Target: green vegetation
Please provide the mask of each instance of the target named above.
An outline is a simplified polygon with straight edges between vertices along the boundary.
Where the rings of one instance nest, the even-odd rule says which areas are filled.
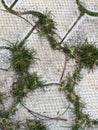
[[[4,98],[3,94],[0,93],[0,130],[19,130],[20,127],[19,122],[15,121],[15,123],[11,118],[12,113],[15,113],[15,111],[14,107],[12,107],[8,110],[6,110],[4,104],[3,99],[5,99],[5,96]]]
[[[41,35],[46,36],[46,37],[50,44],[53,49],[60,49],[60,45],[54,37],[55,35],[55,29],[56,31],[55,23],[51,17],[51,16],[48,12],[48,14],[41,16],[43,15],[39,16],[39,21],[38,21],[40,25],[40,33]]]
[[[21,43],[16,42],[15,44],[13,43],[8,47],[11,52],[12,52],[12,57],[10,59],[11,66],[13,70],[16,74],[21,74],[27,72],[31,64],[34,64],[36,60],[35,54],[36,56],[36,54],[34,50],[31,51],[33,52],[29,51],[29,49],[24,46],[20,47],[20,45]]]
[[[78,83],[81,79],[82,78],[81,73],[80,74],[82,67],[81,69],[81,65],[80,67],[76,67],[76,68],[72,76],[70,74],[69,76],[68,74],[67,81],[62,81],[61,86],[61,90],[64,91],[65,94],[69,102],[71,102],[73,106],[72,111],[74,115],[74,123],[73,123],[71,127],[70,125],[71,130],[79,130],[79,128],[83,128],[84,129],[86,128],[98,126],[98,120],[96,120],[90,119],[90,118],[89,114],[84,114],[83,112],[83,108],[85,108],[84,102],[83,104],[80,97],[80,96],[75,93],[74,89],[77,84],[78,86]]]
[[[86,40],[84,43],[80,44],[78,44],[75,46],[72,45],[71,47],[69,44],[69,47],[66,43],[63,49],[64,53],[67,54],[68,57],[73,58],[79,63],[77,64],[80,64],[85,67],[90,69],[94,69],[93,68],[94,65],[98,65],[98,50],[94,43],[90,43]]]
[[[36,73],[30,74],[27,72],[26,74],[25,72],[20,76],[18,77],[16,83],[15,82],[16,86],[14,88],[13,86],[12,93],[13,96],[17,101],[18,102],[22,101],[23,97],[25,97],[26,96],[28,92],[32,91],[38,88],[43,88],[44,85],[42,81],[40,81],[40,79],[37,75]]]
[[[43,121],[33,120],[27,120],[26,123],[26,129],[24,130],[47,130],[46,126],[41,122]]]
[[[77,6],[78,4],[78,8],[79,10],[81,15],[87,14],[91,16],[98,17],[98,12],[93,12],[87,9],[81,4],[80,0],[76,0]]]
[[[11,66],[13,70],[17,76],[17,79],[15,83],[16,84],[14,88],[14,86],[12,86],[13,90],[12,88],[12,93],[13,97],[18,101],[16,102],[20,102],[26,94],[32,90],[34,90],[38,88],[42,88],[44,86],[42,81],[40,81],[40,79],[36,73],[30,74],[28,71],[29,68],[32,63],[33,65],[36,61],[36,59],[35,54],[36,54],[34,50],[32,51],[33,52],[29,51],[29,49],[24,46],[24,43],[18,42],[14,43],[16,44],[13,43],[10,45],[8,47],[12,54],[11,58],[9,59],[11,64]],[[23,44],[23,45],[22,47],[21,44]],[[24,42],[23,40],[22,42]]]
[[[0,104],[3,104],[3,95],[0,91]]]
[[[8,12],[17,16],[21,17],[21,15],[30,14],[35,16],[38,17],[38,22],[37,20],[36,24],[23,40],[20,42],[13,43],[9,45],[4,49],[8,49],[11,51],[12,55],[10,59],[11,69],[15,72],[16,78],[16,79],[15,83],[13,83],[11,92],[16,102],[16,104],[22,101],[22,99],[26,96],[28,92],[32,91],[38,88],[41,88],[45,86],[36,73],[34,73],[30,74],[28,70],[29,70],[30,65],[35,63],[37,58],[36,59],[36,54],[34,50],[31,52],[25,45],[25,41],[31,34],[33,30],[34,30],[37,26],[39,30],[41,35],[46,37],[50,44],[52,48],[52,49],[56,49],[62,51],[68,57],[72,59],[75,59],[76,63],[76,67],[75,70],[71,76],[69,73],[65,80],[61,81],[60,84],[61,84],[60,89],[65,93],[66,97],[68,100],[73,106],[72,111],[74,115],[73,123],[71,127],[70,125],[71,130],[76,130],[83,129],[91,127],[98,126],[98,120],[92,120],[88,114],[83,113],[83,110],[85,106],[83,102],[81,101],[81,97],[76,93],[74,89],[79,83],[82,77],[81,72],[82,68],[87,68],[90,70],[92,70],[94,66],[98,66],[98,50],[94,43],[89,43],[86,39],[84,43],[83,43],[75,45],[70,45],[64,44],[64,47],[60,46],[62,42],[58,42],[55,36],[57,36],[56,32],[56,27],[55,23],[50,14],[51,13],[44,14],[40,12],[34,11],[18,12],[12,9],[18,1],[19,0],[15,0],[12,5],[8,7],[4,0],[0,0],[5,8]],[[0,111],[0,128],[3,130],[17,130],[20,128],[19,123],[15,122],[15,123],[12,121],[10,117],[12,113],[10,109],[9,111]],[[27,120],[24,126],[26,130],[47,130],[46,126],[40,121],[36,120]],[[80,18],[85,14],[87,14],[93,16],[98,16],[98,13],[90,11],[83,6],[79,0],[76,0],[77,5],[80,12]],[[2,94],[0,94],[0,104],[3,105]],[[71,28],[69,32],[70,32],[72,28]],[[64,40],[65,36],[63,39]]]
[[[94,44],[95,43],[90,44],[87,40],[84,44],[80,44],[82,45],[76,47],[75,51],[77,56],[76,57],[76,58],[80,64],[81,64],[85,67],[90,69],[94,69],[93,68],[94,65],[98,65],[98,50]]]

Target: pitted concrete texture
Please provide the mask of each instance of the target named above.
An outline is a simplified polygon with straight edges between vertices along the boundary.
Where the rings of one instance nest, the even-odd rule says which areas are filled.
[[[53,14],[52,16],[57,25],[57,32],[62,38],[67,32],[68,34],[65,39],[65,41],[71,44],[75,44],[84,40],[87,39],[90,41],[94,41],[97,46],[98,44],[98,17],[90,16],[86,14],[84,15],[78,20],[80,13],[77,5],[75,0],[19,0],[13,9],[21,11],[28,10],[34,10],[44,12],[49,11]],[[30,72],[37,72],[42,78],[47,83],[58,83],[60,79],[63,69],[65,61],[65,55],[61,52],[52,50],[48,42],[44,37],[40,37],[36,30],[32,34],[28,39],[26,45],[31,50],[34,48],[37,53],[37,57],[41,60],[37,60],[37,64],[31,66]],[[69,104],[66,99],[66,95],[58,90],[58,86],[54,85],[51,85],[45,88],[45,92],[41,90],[36,90],[27,94],[27,97],[23,99],[23,100],[27,107],[36,112],[54,117],[61,113],[63,113]],[[95,68],[93,74],[92,72],[88,73],[88,71],[84,69],[82,72],[83,78],[79,85],[75,88],[77,93],[81,96],[82,100],[86,103],[86,107],[85,112],[90,114],[91,118],[98,119],[98,68]],[[32,26],[28,23],[22,19],[18,17],[3,11],[0,11],[0,46],[5,45],[7,41],[5,43],[4,39],[8,40],[12,42],[15,42],[25,36]],[[15,75],[10,68],[8,72],[0,70],[0,91],[3,92],[9,93],[11,89],[10,87],[15,79]],[[45,121],[46,125],[48,126],[49,130],[71,130],[66,126],[70,126],[73,116],[70,109],[61,117],[63,117],[69,120],[67,122],[57,121],[59,122],[53,121],[48,121],[50,120]],[[18,103],[17,108],[18,110],[14,118],[17,120],[23,121],[28,118],[33,119],[33,116],[29,113]],[[10,64],[8,59],[11,57],[10,52],[4,50],[0,51],[0,68],[9,68]],[[88,9],[92,11],[98,12],[98,0],[81,0],[81,3]],[[74,71],[74,61],[67,61],[64,78],[70,72]],[[24,17],[34,24],[34,18],[29,15],[25,15]],[[14,0],[6,0],[7,4],[10,5]],[[4,9],[1,3],[0,1],[0,9]],[[10,98],[6,104],[6,105],[10,103]],[[72,25],[76,22],[75,26]],[[74,27],[69,31],[72,26]],[[91,128],[86,130],[92,130]],[[98,129],[92,129],[97,130]]]

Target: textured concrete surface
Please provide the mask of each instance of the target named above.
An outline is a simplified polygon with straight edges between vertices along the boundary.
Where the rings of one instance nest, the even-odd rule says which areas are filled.
[[[79,15],[79,11],[75,0],[24,0],[20,0],[13,9],[20,10],[37,10],[43,12],[47,10],[52,12],[53,18],[57,24],[57,32],[62,38],[66,34],[73,25],[76,20],[77,20]],[[42,78],[44,80],[48,83],[59,82],[60,77],[63,69],[64,63],[65,58],[62,52],[54,51],[51,49],[49,44],[45,38],[40,39],[39,35],[35,31],[29,38],[26,44],[30,49],[34,48],[37,53],[37,57],[41,59],[39,60],[35,66],[32,65],[30,69],[31,73],[36,71]],[[53,116],[57,116],[58,113],[64,112],[68,105],[68,103],[64,94],[58,91],[58,86],[53,85],[45,88],[45,92],[41,90],[37,90],[28,94],[24,101],[24,102],[30,109],[45,115]],[[82,100],[86,103],[86,107],[85,112],[90,114],[91,118],[98,119],[98,68],[95,68],[94,73],[90,72],[89,74],[87,70],[82,70],[83,78],[78,87],[76,85],[76,92],[81,95]],[[25,36],[31,27],[30,25],[20,18],[5,12],[0,11],[0,46],[6,44],[3,39],[10,40],[8,41],[15,42],[18,38],[18,40]],[[71,44],[75,44],[84,40],[88,38],[89,41],[94,41],[97,46],[98,44],[98,17],[94,17],[86,15],[84,15],[77,23],[66,37],[65,41]],[[7,72],[0,70],[0,91],[8,93],[11,89],[10,87],[12,83],[15,79],[14,73],[10,70]],[[49,130],[70,130],[70,128],[65,128],[61,126],[69,126],[71,122],[72,118],[72,114],[69,110],[62,116],[69,120],[67,122],[55,121],[45,121],[49,128]],[[10,65],[8,59],[10,56],[10,51],[0,50],[0,68],[8,68]],[[18,110],[16,114],[15,119],[24,121],[27,118],[33,118],[33,116],[28,113],[19,103],[17,106]],[[98,12],[98,0],[80,0],[87,9]],[[74,70],[74,62],[70,60],[67,64],[65,74]],[[33,16],[24,16],[33,23]],[[11,100],[10,97],[6,103],[6,106],[11,104],[10,103]],[[7,4],[10,5],[13,0],[7,0]],[[0,3],[0,9],[3,9],[1,2]]]

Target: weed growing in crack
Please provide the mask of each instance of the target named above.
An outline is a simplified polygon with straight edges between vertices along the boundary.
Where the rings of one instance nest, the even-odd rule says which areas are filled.
[[[27,120],[26,123],[26,129],[24,130],[47,130],[47,127],[44,125],[42,121],[36,120]]]
[[[39,22],[40,26],[40,34],[46,36],[48,41],[49,41],[50,44],[53,49],[60,49],[60,45],[54,37],[56,33],[55,34],[56,26],[55,28],[55,23],[51,17],[51,16],[49,13],[45,15],[44,14],[39,16],[38,18],[39,18],[38,24]]]
[[[71,130],[79,130],[79,128],[85,129],[87,126],[87,128],[91,127],[95,127],[98,126],[98,120],[94,120],[90,118],[89,114],[85,114],[83,113],[83,109],[85,106],[83,102],[82,104],[81,97],[75,93],[74,89],[75,87],[81,79],[82,77],[81,78],[81,73],[80,73],[82,68],[84,67],[82,66],[79,67],[79,65],[75,70],[72,76],[68,75],[67,80],[68,81],[62,81],[61,84],[61,90],[63,90],[64,91],[69,102],[71,102],[73,106],[72,111],[74,115],[74,123],[73,123],[71,127],[70,125]]]
[[[19,130],[20,126],[18,122],[14,122],[8,117],[9,118],[5,118],[3,117],[2,119],[0,115],[0,117],[0,129],[3,130]],[[4,112],[4,114],[5,114],[5,113]]]
[[[87,41],[84,42],[86,43],[75,45],[77,46],[68,46],[66,43],[64,47],[60,45],[64,40],[69,33],[76,24],[79,19],[86,13],[86,14],[94,16],[98,16],[98,12],[92,12],[83,7],[80,1],[76,0],[77,5],[80,12],[80,16],[68,32],[64,37],[60,43],[55,39],[55,29],[56,31],[55,23],[48,13],[48,15],[47,15],[40,13],[42,12],[33,11],[21,12],[17,12],[12,9],[18,0],[16,0],[9,8],[6,4],[4,0],[0,0],[5,8],[9,12],[15,15],[20,17],[22,15],[27,14],[31,14],[38,17],[39,20],[37,22],[38,26],[36,24],[32,29],[29,34],[25,37],[25,40],[30,36],[32,32],[36,27],[39,27],[41,34],[45,36],[53,49],[61,50],[70,58],[75,59],[78,66],[75,70],[72,76],[70,75],[67,76],[66,81],[61,81],[61,89],[64,91],[69,102],[71,102],[73,106],[72,110],[74,115],[74,122],[71,127],[71,130],[79,130],[79,128],[84,129],[87,127],[92,127],[98,125],[98,121],[96,120],[92,120],[88,114],[84,114],[83,111],[84,105],[81,101],[81,98],[74,92],[75,85],[77,85],[81,79],[81,73],[80,75],[81,69],[84,67],[92,70],[94,65],[98,65],[98,50],[95,45],[91,44]],[[44,87],[43,82],[42,83],[36,73],[30,74],[28,71],[29,66],[30,68],[31,63],[35,63],[35,51],[31,53],[26,47],[25,49],[24,43],[16,43],[16,44],[9,46],[9,49],[12,53],[12,58],[10,59],[11,65],[14,71],[18,76],[17,80],[16,81],[15,86],[12,86],[12,93],[14,98],[16,98],[17,102],[20,102],[25,95],[31,90],[33,90],[39,87],[40,88]],[[26,126],[26,130],[46,130],[46,127],[41,124],[41,122],[33,120],[34,121],[28,120],[27,119]],[[5,113],[2,118],[8,118],[10,114]],[[1,123],[2,129],[6,129],[9,130],[7,127],[3,128],[4,124],[2,125]],[[8,125],[13,124],[8,121],[10,123],[5,123],[6,121],[3,122]],[[1,98],[0,101],[2,102]]]
[[[9,45],[9,49],[12,53],[12,57],[10,59],[11,66],[13,70],[16,74],[20,74],[25,72],[29,70],[27,69],[31,66],[30,65],[35,63],[35,62],[36,57],[35,56],[36,54],[34,50],[31,51],[33,52],[29,51],[29,49],[24,46],[20,47],[20,43],[17,42],[14,44]]]
[[[94,65],[98,65],[98,49],[95,45],[94,43],[90,43],[86,40],[83,44],[78,44],[75,46],[71,45],[73,46],[68,46],[66,43],[65,45],[63,49],[63,50],[68,57],[76,59],[76,60],[78,63],[79,64],[86,68],[91,69],[93,69]]]
[[[98,49],[94,44],[93,42],[93,44],[88,42],[87,40],[86,42],[80,45],[81,46],[78,45],[75,50],[75,54],[77,55],[76,58],[77,61],[85,67],[91,69],[93,69],[94,65],[98,65]]]
[[[81,15],[87,14],[91,16],[98,17],[98,12],[94,12],[87,9],[81,4],[80,0],[76,0],[77,6],[78,4],[78,8],[79,10]]]
[[[37,58],[36,57],[35,58],[36,54],[34,50],[30,51],[29,50],[29,49],[24,46],[25,42],[24,40],[21,42],[16,42],[15,44],[13,43],[8,44],[7,49],[9,49],[10,50],[12,54],[10,60],[9,58],[11,66],[13,70],[17,76],[16,81],[13,85],[12,83],[12,94],[15,99],[17,103],[21,101],[26,94],[32,90],[34,90],[38,88],[42,88],[44,85],[44,84],[40,79],[40,78],[36,73],[30,74],[28,71],[28,70],[30,66],[30,65],[35,63]]]
[[[16,122],[14,125],[12,121],[7,119],[6,121],[6,119],[2,119],[0,122],[0,128],[3,130],[19,130],[19,125],[16,126]]]
[[[1,92],[0,95],[0,103],[2,106],[3,102],[3,98],[4,96]]]
[[[16,82],[15,85],[16,83],[15,87],[11,87],[14,89],[12,89],[12,93],[13,97],[18,101],[16,102],[20,102],[23,98],[24,97],[26,96],[28,92],[32,91],[38,88],[43,88],[44,84],[40,79],[36,73],[31,74],[27,72],[25,74],[25,72],[20,76],[18,77]]]
[[[15,112],[13,107],[12,106],[9,110],[5,110],[5,105],[4,107],[3,98],[5,98],[1,96],[1,93],[0,95],[0,104],[1,108],[0,113],[0,130],[19,130],[20,127],[19,122],[15,121],[11,119],[11,115],[15,113],[13,112]],[[3,108],[3,109],[2,110],[2,108]]]
[[[20,46],[21,44],[22,43],[18,43],[18,42],[14,44],[11,44],[9,47],[9,49],[12,53],[12,57],[10,58],[10,62],[13,69],[16,75],[18,75],[18,77],[14,87],[12,85],[13,90],[12,88],[12,93],[13,97],[15,97],[18,103],[19,102],[20,102],[25,95],[26,97],[26,94],[32,90],[39,88],[42,88],[43,87],[43,83],[44,82],[40,81],[40,79],[36,73],[30,74],[28,71],[29,68],[31,64],[34,64],[36,60],[35,54],[36,54],[34,50],[32,51],[34,52],[30,52],[29,49],[28,49],[24,46]],[[23,44],[24,45],[24,42]]]

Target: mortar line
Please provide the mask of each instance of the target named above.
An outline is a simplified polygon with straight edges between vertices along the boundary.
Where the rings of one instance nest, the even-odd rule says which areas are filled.
[[[72,30],[81,18],[83,15],[79,15],[77,19],[72,26],[65,35],[60,42],[61,45],[62,43],[66,38],[68,35]]]

